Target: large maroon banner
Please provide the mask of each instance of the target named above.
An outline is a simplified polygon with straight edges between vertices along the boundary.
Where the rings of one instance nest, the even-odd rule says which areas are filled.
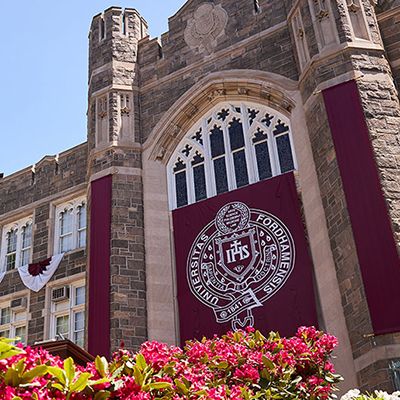
[[[300,325],[318,325],[312,275],[312,267],[300,212],[300,206],[293,174],[289,173],[190,205],[173,211],[173,217],[181,342],[191,338],[211,337],[215,334],[222,334],[232,329],[236,330],[248,326],[253,326],[263,332],[276,330],[285,335],[293,334]]]
[[[88,351],[92,354],[110,357],[110,262],[111,218],[112,184],[112,175],[108,175],[91,183],[90,231],[89,263],[89,286],[88,321]]]
[[[368,130],[356,82],[351,81],[333,87],[323,91],[324,99],[344,190],[350,218],[373,327],[375,334],[383,334],[400,331],[400,315],[397,311],[400,307],[400,263],[386,204],[382,189]]]

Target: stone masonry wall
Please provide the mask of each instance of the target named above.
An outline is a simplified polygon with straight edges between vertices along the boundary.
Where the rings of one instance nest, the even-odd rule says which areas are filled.
[[[212,56],[206,56],[190,49],[184,40],[184,32],[187,22],[193,15],[194,10],[204,1],[197,0],[188,2],[180,11],[169,20],[169,31],[162,36],[162,47],[154,40],[143,39],[139,44],[138,55],[140,94],[139,92],[141,133],[143,143],[147,138],[151,131],[164,113],[188,90],[198,81],[212,72],[234,69],[243,69],[269,71],[296,80],[298,75],[289,29],[286,25],[286,10],[283,2],[276,2],[260,1],[261,13],[255,15],[253,1],[233,1],[224,0],[215,2],[223,7],[229,16],[225,32],[218,40]],[[275,29],[269,36],[261,33],[266,30]],[[240,47],[230,48],[241,41],[245,41]]]
[[[0,180],[0,228],[6,215],[8,223],[13,221],[13,214],[17,214],[22,207],[26,207],[27,213],[33,214],[34,225],[33,230],[32,259],[35,263],[48,257],[49,242],[53,236],[49,235],[54,228],[54,219],[51,218],[50,203],[55,200],[60,201],[68,192],[69,196],[73,191],[86,183],[86,175],[87,147],[85,143],[60,154],[58,163],[49,157],[37,164],[34,176],[29,168],[25,170]],[[45,288],[37,293],[29,291],[29,306],[30,319],[28,323],[28,344],[43,340],[45,336],[44,315],[49,312],[45,305]],[[72,251],[65,255],[51,282],[61,278],[69,277],[85,271],[86,267],[86,250]],[[4,279],[0,284],[0,297],[15,293],[18,298],[18,293],[27,289],[22,282],[17,269],[6,273]]]
[[[137,349],[147,338],[145,270],[143,211],[142,194],[142,184],[140,176],[115,174],[113,179],[112,220],[111,257],[111,342],[112,350],[116,350],[120,345],[123,340],[128,349]]]

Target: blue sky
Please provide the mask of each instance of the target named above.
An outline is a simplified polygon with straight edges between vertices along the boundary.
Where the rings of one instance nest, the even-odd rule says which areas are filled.
[[[1,4],[0,43],[0,122],[0,171],[7,175],[38,162],[44,155],[56,154],[86,140],[87,56],[87,39],[89,26],[93,16],[112,5],[124,7],[136,8],[148,22],[151,36],[159,36],[168,29],[168,17],[173,15],[185,2],[184,0],[67,0],[23,0],[17,2],[5,1]]]

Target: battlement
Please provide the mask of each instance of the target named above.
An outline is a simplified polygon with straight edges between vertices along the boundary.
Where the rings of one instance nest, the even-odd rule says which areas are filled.
[[[132,8],[110,7],[103,12],[96,15],[93,19],[90,27],[89,36],[89,65],[90,71],[110,62],[114,60],[128,62],[135,62],[136,58],[136,48],[138,40],[148,35],[148,25],[146,21],[137,10]]]
[[[113,6],[100,13],[93,17],[93,18],[90,30],[90,39],[94,42],[100,42],[112,38],[121,38],[121,36],[134,36],[137,40],[147,35],[148,24],[136,9],[130,8],[122,8]]]

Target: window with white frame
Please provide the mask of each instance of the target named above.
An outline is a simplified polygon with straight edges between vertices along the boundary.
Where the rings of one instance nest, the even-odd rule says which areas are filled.
[[[27,297],[22,297],[17,299],[7,301],[9,302],[0,303],[0,337],[15,338],[17,342],[21,342],[26,344],[27,340]]]
[[[56,207],[55,239],[55,253],[64,253],[76,249],[86,247],[86,215],[87,207],[85,198],[79,198],[67,203],[64,203]]]
[[[69,339],[83,348],[84,343],[85,329],[85,284],[82,280],[81,282],[66,285],[58,287],[54,287],[50,289],[51,303],[51,328],[50,337],[58,339]]]
[[[281,174],[291,171],[296,169],[296,161],[293,149],[290,125],[288,118],[269,107],[258,105],[239,103],[225,103],[217,106],[206,115],[190,130],[174,152],[168,164],[168,179],[170,206],[171,210],[177,208]]]
[[[31,260],[32,246],[32,217],[28,217],[19,220],[11,224],[9,224],[3,227],[3,233],[0,256],[1,260],[0,271],[10,271],[24,265],[28,265]]]

